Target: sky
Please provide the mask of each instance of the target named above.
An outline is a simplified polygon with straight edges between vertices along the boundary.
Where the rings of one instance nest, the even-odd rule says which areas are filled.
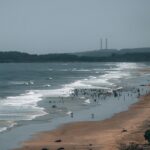
[[[19,51],[31,53],[58,53],[83,51],[100,49],[100,39],[103,38],[103,39],[108,38],[108,48],[114,48],[118,49],[125,48],[150,47],[150,0],[0,0],[0,51]]]

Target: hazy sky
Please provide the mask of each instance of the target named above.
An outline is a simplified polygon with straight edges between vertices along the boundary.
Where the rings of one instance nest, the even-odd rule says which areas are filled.
[[[107,37],[109,41],[109,48],[124,48],[131,47],[129,48],[138,47],[150,47],[150,0],[0,0],[0,51],[7,51],[14,50],[28,52],[33,53],[69,52],[90,50],[95,49],[99,49],[100,45],[100,37],[106,38]]]

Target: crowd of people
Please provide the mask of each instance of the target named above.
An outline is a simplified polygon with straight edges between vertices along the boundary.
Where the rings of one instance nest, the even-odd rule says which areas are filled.
[[[109,90],[111,89],[104,89],[94,88],[96,89],[90,88],[80,88],[72,90],[70,95],[70,99],[75,100],[77,99],[82,101],[87,99],[91,101],[93,101],[93,103],[98,102],[104,100],[106,100],[109,96],[109,98],[118,99],[118,100],[121,99],[125,100],[130,97],[131,99],[133,96],[137,98],[144,94],[148,93],[148,91],[144,91],[144,88],[141,86],[137,87],[133,87],[129,89],[125,88],[116,88]],[[67,97],[59,97],[59,101],[58,99],[56,104],[56,101],[49,101],[49,103],[52,103],[52,108],[57,108],[57,103],[63,103],[64,105],[65,99]],[[70,113],[69,114],[72,119],[74,117],[74,113],[72,112]],[[94,113],[92,113],[91,116],[91,118],[94,118]],[[91,102],[87,103],[90,104],[90,103]],[[127,94],[124,94],[125,93]]]

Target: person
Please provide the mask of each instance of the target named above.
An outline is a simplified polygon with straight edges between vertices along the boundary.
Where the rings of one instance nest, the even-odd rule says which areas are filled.
[[[92,120],[94,118],[94,114],[92,112],[91,116]]]
[[[71,118],[73,118],[73,112],[70,113]]]

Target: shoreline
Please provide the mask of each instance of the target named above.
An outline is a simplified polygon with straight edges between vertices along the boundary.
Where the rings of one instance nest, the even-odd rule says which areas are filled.
[[[100,149],[105,150],[117,150],[118,144],[119,143],[123,143],[136,142],[142,144],[147,143],[144,139],[144,132],[146,128],[148,128],[150,120],[149,112],[150,104],[150,93],[149,95],[142,96],[138,102],[130,106],[128,110],[126,111],[115,114],[114,116],[108,119],[100,121],[93,121],[77,122],[65,124],[54,130],[42,132],[32,136],[32,139],[26,142],[24,142],[22,147],[14,150],[41,150],[42,148],[46,148],[50,150],[55,150],[59,148],[65,148],[65,150],[80,149],[87,149],[92,148],[92,150],[96,150]]]

